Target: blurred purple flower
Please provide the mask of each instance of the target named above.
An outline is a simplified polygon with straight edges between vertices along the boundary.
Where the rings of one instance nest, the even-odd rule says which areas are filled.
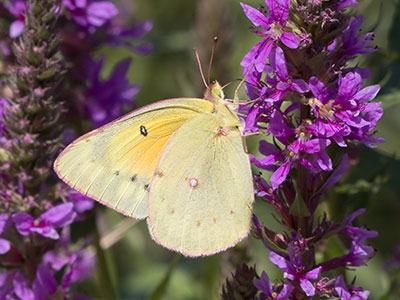
[[[263,72],[266,62],[266,60],[273,46],[279,41],[289,48],[296,49],[299,45],[299,39],[294,33],[290,32],[289,33],[285,27],[289,16],[289,10],[290,0],[264,0],[268,8],[268,17],[266,16],[260,11],[243,3],[241,5],[248,19],[259,29],[254,31],[256,34],[264,38],[248,52],[244,57],[241,64],[244,68],[244,74],[247,74],[248,70],[254,65],[256,71]]]
[[[57,292],[57,282],[54,276],[54,272],[42,263],[37,268],[35,279],[31,285],[26,277],[19,271],[15,270],[7,271],[0,273],[0,299],[5,299],[41,300],[50,299],[49,296]]]
[[[9,222],[9,216],[6,214],[0,214],[0,236],[2,235],[6,228]],[[6,253],[10,250],[11,247],[10,242],[4,239],[0,238],[0,255],[2,255]]]
[[[66,290],[73,283],[82,281],[93,275],[96,259],[95,253],[86,248],[82,248],[72,251],[69,248],[70,240],[69,231],[66,227],[62,233],[59,245],[55,250],[47,252],[43,257],[43,261],[52,267],[55,272],[58,272],[65,268],[65,270],[61,279],[61,287]]]
[[[9,32],[9,36],[13,39],[18,37],[22,33],[24,29],[25,15],[26,5],[24,0],[9,0],[11,1],[4,3],[4,7],[17,19],[10,24]]]
[[[31,300],[35,300],[35,296],[32,290],[29,286],[27,279],[23,276],[21,272],[17,272],[14,276],[13,281],[14,293],[21,299]]]
[[[140,38],[146,34],[151,30],[153,26],[152,22],[148,21],[140,22],[142,23],[135,24],[128,28],[124,25],[113,21],[106,29],[105,43],[115,46],[123,46],[139,54],[147,54],[153,50],[153,45],[150,43],[144,43],[137,45],[135,41]]]
[[[8,271],[2,270],[0,273],[0,299],[2,300],[11,299],[13,293],[14,287],[13,289],[12,279],[16,271]]]
[[[56,228],[66,226],[72,223],[76,217],[76,213],[74,210],[74,205],[71,203],[62,203],[50,209],[42,214],[35,220],[29,213],[21,212],[15,213],[12,217],[17,229],[20,234],[25,236],[31,233],[37,233],[45,237],[53,239],[58,239],[59,235],[56,230]]]
[[[294,288],[293,287],[290,283],[285,283],[282,288],[278,294],[273,290],[273,286],[268,276],[265,272],[262,272],[260,279],[255,279],[253,283],[254,283],[254,285],[261,293],[258,299],[261,300],[273,299],[276,300],[285,300],[289,299]]]
[[[4,121],[5,111],[6,109],[9,105],[9,101],[5,98],[0,98],[0,139],[3,135],[3,133],[5,129]]]
[[[400,267],[400,244],[397,244],[394,249],[393,254],[393,256],[385,263],[384,267],[386,270],[395,269],[399,269]]]
[[[335,290],[337,294],[338,297],[340,297],[340,300],[364,300],[368,299],[370,292],[366,290],[364,290],[360,287],[353,287],[349,289],[347,287],[345,283],[342,275],[339,275],[336,280],[335,286]]]
[[[43,264],[40,264],[37,270],[35,279],[31,288],[28,281],[21,272],[17,272],[13,277],[13,288],[15,295],[19,297],[19,299],[30,300],[48,299],[49,295],[54,294],[57,290],[57,283],[54,277],[54,272]]]
[[[74,207],[77,213],[80,214],[84,213],[86,211],[93,209],[95,201],[93,199],[89,198],[82,194],[74,190],[70,189],[70,191],[68,194],[68,198],[74,205]]]
[[[139,86],[130,84],[126,76],[129,67],[132,59],[128,58],[123,60],[115,66],[110,77],[106,80],[101,80],[100,73],[105,58],[101,58],[99,61],[95,61],[90,58],[88,58],[85,63],[86,78],[89,84],[86,91],[86,97],[90,99],[90,101],[85,101],[84,104],[90,119],[96,127],[100,126],[113,120],[121,115],[123,111],[123,106],[127,104],[132,104],[133,98],[139,91]]]
[[[53,270],[49,267],[42,263],[38,266],[38,267],[34,283],[33,284],[33,289],[35,296],[34,300],[39,299],[48,299],[48,296],[55,293],[57,291],[57,287],[58,285],[56,279],[54,278],[54,274]]]
[[[339,10],[343,9],[349,6],[357,6],[358,4],[357,0],[339,0],[337,4],[336,5],[336,9]]]
[[[62,0],[63,5],[68,9],[71,16],[76,23],[84,27],[99,27],[103,25],[112,18],[118,14],[118,10],[112,2],[108,1],[102,1],[80,0]]]

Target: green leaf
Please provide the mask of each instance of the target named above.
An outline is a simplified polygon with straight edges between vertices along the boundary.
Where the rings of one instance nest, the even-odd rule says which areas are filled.
[[[111,278],[110,265],[111,264],[110,259],[111,259],[100,245],[100,239],[98,230],[96,225],[94,233],[94,242],[96,250],[97,258],[97,274],[99,283],[99,287],[102,295],[102,299],[109,300],[115,299],[115,293]]]
[[[302,197],[300,192],[296,189],[296,197],[294,201],[291,206],[289,211],[291,215],[299,217],[306,217],[310,216],[310,213]]]

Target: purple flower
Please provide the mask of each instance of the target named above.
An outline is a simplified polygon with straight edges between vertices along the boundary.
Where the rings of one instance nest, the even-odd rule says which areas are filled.
[[[248,52],[242,60],[241,64],[245,69],[243,74],[247,74],[248,70],[254,65],[256,71],[263,72],[268,55],[276,42],[280,41],[289,48],[296,49],[299,45],[299,38],[293,33],[287,31],[286,24],[288,19],[289,13],[290,0],[266,0],[265,2],[268,8],[269,16],[265,16],[262,12],[254,8],[243,3],[241,5],[248,19],[259,29],[255,31],[258,35],[264,38]]]
[[[54,278],[54,274],[53,270],[49,267],[42,263],[38,267],[35,280],[33,284],[33,289],[35,296],[34,300],[35,299],[48,299],[48,296],[55,293],[57,290],[58,285],[56,279]]]
[[[81,214],[85,212],[86,211],[93,209],[94,205],[94,200],[85,196],[82,194],[74,190],[70,190],[69,195],[68,193],[68,198],[73,204],[74,202],[74,207],[77,213]]]
[[[336,9],[339,10],[343,9],[349,6],[357,6],[358,4],[357,0],[340,0],[336,5]]]
[[[9,105],[9,101],[5,98],[0,98],[0,139],[3,135],[3,133],[5,129],[4,120],[5,113],[7,108]]]
[[[66,226],[72,223],[76,217],[76,213],[74,210],[74,205],[71,203],[65,203],[55,206],[46,212],[42,214],[35,220],[30,214],[22,212],[15,213],[12,217],[17,229],[20,234],[25,236],[30,234],[34,232],[39,234],[45,237],[53,239],[58,239],[59,235],[55,228]]]
[[[364,290],[360,287],[353,287],[349,289],[347,287],[345,283],[342,275],[339,275],[336,280],[335,286],[335,290],[337,294],[338,297],[340,297],[340,300],[364,300],[368,299],[370,292],[366,290]]]
[[[61,284],[62,288],[66,289],[73,283],[85,280],[92,275],[95,267],[96,259],[95,253],[85,247],[72,251],[69,249],[70,239],[70,232],[69,228],[64,228],[60,239],[58,243],[58,247],[54,250],[46,253],[43,258],[43,262],[51,266],[54,271],[58,272],[64,269],[63,275],[61,279]]]
[[[57,283],[54,277],[54,272],[43,264],[40,264],[37,270],[35,279],[31,288],[28,281],[20,272],[16,273],[13,278],[13,286],[14,292],[20,299],[29,300],[49,299],[49,295],[54,294],[57,290]]]
[[[19,272],[17,272],[14,277],[13,280],[14,293],[21,299],[31,300],[35,300],[35,296],[32,290],[29,286],[29,284],[26,278]]]
[[[100,74],[103,64],[105,58],[101,58],[99,61],[95,61],[90,58],[88,58],[85,63],[86,78],[89,83],[86,92],[86,97],[92,101],[85,101],[86,109],[91,120],[96,127],[100,126],[113,120],[121,115],[124,104],[131,104],[134,96],[138,93],[139,89],[137,85],[131,85],[126,77],[126,75],[132,59],[128,58],[123,60],[115,66],[109,78],[105,81],[101,79]]]
[[[78,24],[84,27],[100,27],[112,18],[118,14],[118,10],[112,2],[106,1],[77,0],[62,0],[63,5],[68,9],[74,21]]]
[[[365,209],[360,209],[355,212],[349,215],[346,219],[343,225],[336,224],[332,227],[330,231],[336,230],[338,228],[343,227],[338,232],[339,234],[351,239],[351,246],[348,253],[340,257],[337,257],[325,262],[321,263],[320,265],[324,271],[342,267],[355,266],[360,266],[365,265],[368,260],[372,258],[375,253],[375,249],[370,246],[366,245],[366,238],[374,238],[378,236],[378,233],[375,231],[371,231],[361,228],[356,227],[351,224],[354,219],[365,212]]]
[[[152,22],[148,21],[144,21],[144,22],[137,24],[132,25],[131,27],[127,28],[123,25],[116,22],[111,22],[109,26],[105,29],[106,33],[105,42],[108,44],[115,46],[123,46],[137,53],[142,54],[147,54],[153,50],[153,45],[149,43],[144,43],[137,45],[133,40],[139,39],[151,30],[153,26]]]
[[[278,294],[273,290],[273,286],[268,276],[265,272],[262,272],[261,277],[260,279],[255,279],[253,283],[256,288],[261,291],[261,293],[259,297],[259,300],[273,299],[276,300],[284,300],[289,299],[294,288],[293,287],[290,283],[285,283],[282,288]]]
[[[0,214],[0,236],[2,235],[6,228],[9,222],[9,216],[6,214]],[[0,238],[0,255],[2,255],[6,253],[10,250],[11,247],[10,242],[4,239]]]
[[[310,90],[307,83],[301,79],[294,79],[290,78],[289,74],[287,69],[285,56],[283,51],[280,47],[276,47],[271,50],[270,60],[270,64],[276,75],[276,77],[266,81],[275,87],[278,92],[279,90],[282,94],[279,99],[283,98],[283,93],[287,90],[295,91],[302,94],[306,93]]]
[[[11,299],[14,290],[12,282],[12,279],[15,273],[15,271],[4,271],[4,268],[0,273],[0,299]]]
[[[281,112],[276,110],[272,113],[268,128],[269,133],[285,145],[287,145],[284,150],[279,149],[275,146],[265,141],[260,141],[259,151],[266,156],[260,159],[257,159],[250,155],[251,162],[259,167],[267,170],[274,171],[270,179],[271,185],[274,190],[278,188],[281,183],[285,180],[293,164],[297,162],[314,172],[327,171],[332,170],[332,164],[331,160],[324,150],[330,143],[329,139],[314,138],[301,126],[295,130],[287,126]],[[290,145],[289,138],[296,135],[296,139]]]
[[[315,293],[315,289],[313,285],[310,281],[310,279],[314,280],[318,278],[322,267],[315,268],[305,273],[304,267],[301,263],[297,257],[292,256],[290,260],[289,260],[278,254],[274,252],[270,252],[270,261],[276,265],[284,272],[283,277],[293,281],[298,281],[302,289],[307,296],[313,296]]]
[[[365,207],[354,212],[347,217],[345,221],[344,226],[340,233],[341,234],[351,239],[356,242],[361,244],[365,243],[366,239],[372,238],[376,238],[378,236],[378,232],[376,231],[371,231],[364,228],[356,227],[351,224],[355,218],[362,214],[364,214],[366,210]]]
[[[344,256],[341,260],[342,262],[342,266],[360,266],[367,265],[366,261],[370,260],[374,255],[375,253],[375,249],[370,246],[353,241],[351,245],[351,247],[348,254]]]
[[[373,52],[377,50],[377,47],[370,46],[374,38],[374,33],[370,32],[366,34],[360,34],[360,29],[363,22],[363,16],[358,16],[356,17],[352,17],[348,26],[343,32],[341,36],[342,41],[342,45],[340,51],[340,55],[345,55],[347,60],[354,58],[358,54],[368,54]]]
[[[26,5],[24,0],[10,0],[10,4],[4,4],[5,8],[17,19],[10,24],[9,32],[9,36],[14,39],[18,37],[22,33],[24,29],[25,15]]]
[[[357,73],[349,72],[344,77],[339,75],[338,86],[338,92],[335,93],[329,89],[316,77],[312,77],[309,82],[310,89],[316,98],[308,102],[317,120],[307,127],[310,132],[319,137],[332,138],[339,146],[346,147],[344,139],[357,140],[365,144],[370,147],[374,147],[372,143],[381,143],[383,139],[375,138],[372,131],[375,127],[377,122],[381,117],[383,113],[383,109],[379,107],[380,102],[369,103],[376,96],[380,88],[378,85],[362,88],[362,77]]]

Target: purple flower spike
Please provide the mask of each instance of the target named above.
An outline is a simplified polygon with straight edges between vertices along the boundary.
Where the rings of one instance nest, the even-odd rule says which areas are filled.
[[[74,207],[72,203],[64,203],[59,205],[52,208],[40,216],[35,220],[30,214],[21,212],[16,213],[12,217],[17,229],[20,234],[25,236],[30,234],[34,232],[39,234],[45,237],[58,240],[59,236],[55,228],[66,226],[72,223],[76,217],[76,213],[73,209]]]

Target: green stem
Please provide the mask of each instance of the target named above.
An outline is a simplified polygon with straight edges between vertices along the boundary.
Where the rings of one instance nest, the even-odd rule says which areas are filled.
[[[97,273],[99,284],[100,290],[102,297],[102,299],[107,300],[112,300],[116,299],[115,295],[115,291],[112,282],[110,269],[106,254],[104,250],[100,244],[100,236],[97,225],[97,222],[95,222],[94,237],[94,243],[96,250],[98,265],[97,269]]]

